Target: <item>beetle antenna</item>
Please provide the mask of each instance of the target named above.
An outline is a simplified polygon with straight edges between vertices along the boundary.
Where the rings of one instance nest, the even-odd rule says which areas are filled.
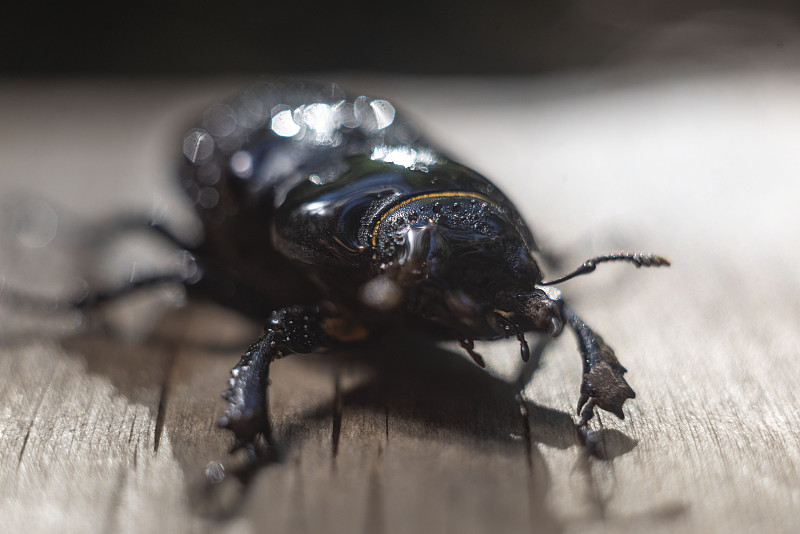
[[[618,252],[592,258],[584,262],[583,265],[566,275],[554,280],[547,282],[541,282],[537,285],[543,285],[543,286],[559,284],[578,276],[594,271],[599,263],[620,261],[634,263],[637,268],[642,267],[648,267],[671,266],[670,262],[664,257],[648,253],[638,253]]]

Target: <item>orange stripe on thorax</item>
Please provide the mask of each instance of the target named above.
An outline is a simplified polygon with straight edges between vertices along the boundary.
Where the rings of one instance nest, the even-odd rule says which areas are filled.
[[[407,199],[392,207],[381,216],[374,226],[372,236],[372,243],[373,247],[377,245],[377,236],[380,226],[385,219],[398,209],[412,202],[423,199],[434,198],[459,197],[480,199],[487,202],[494,203],[491,199],[479,193],[451,191],[449,192],[441,192],[421,194]]]

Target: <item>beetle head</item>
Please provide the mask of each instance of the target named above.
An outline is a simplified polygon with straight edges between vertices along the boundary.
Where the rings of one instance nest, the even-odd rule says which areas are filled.
[[[409,312],[467,337],[493,339],[506,334],[509,322],[523,330],[537,329],[557,335],[563,323],[557,305],[536,285],[543,277],[523,237],[501,209],[486,201],[465,195],[445,197],[430,196],[406,203],[383,218],[376,230],[376,267],[402,294]]]
[[[502,315],[508,315],[515,325],[520,331],[535,330],[544,332],[553,337],[558,336],[563,329],[564,321],[559,307],[560,293],[556,288],[536,287],[531,291],[509,296],[507,300],[503,302],[506,312]]]

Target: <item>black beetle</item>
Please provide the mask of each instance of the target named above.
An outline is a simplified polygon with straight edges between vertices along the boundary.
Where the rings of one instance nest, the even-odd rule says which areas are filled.
[[[584,428],[598,406],[623,418],[623,401],[635,396],[612,349],[576,315],[552,285],[593,270],[600,262],[625,261],[640,266],[670,265],[666,259],[650,254],[616,253],[593,258],[568,275],[546,283],[533,253],[538,250],[532,234],[511,202],[492,182],[434,149],[388,101],[361,96],[351,100],[335,85],[282,82],[258,84],[205,112],[202,123],[185,135],[179,174],[181,186],[193,203],[205,231],[201,244],[188,246],[158,224],[153,227],[193,255],[198,270],[179,280],[222,303],[268,320],[263,333],[249,348],[231,372],[230,387],[223,395],[229,404],[219,423],[235,433],[236,447],[254,449],[258,435],[270,438],[267,392],[269,365],[279,357],[365,339],[389,328],[411,328],[439,339],[458,340],[479,366],[484,362],[473,346],[473,339],[494,340],[514,335],[519,339],[523,361],[530,355],[523,333],[533,330],[557,337],[565,324],[575,332],[584,365],[578,405],[579,428]],[[173,273],[144,280],[109,293],[92,295],[71,305],[83,308],[139,287],[176,279]]]
[[[181,182],[203,221],[204,242],[192,250],[203,276],[204,290],[236,307],[266,316],[271,311],[262,336],[248,349],[231,373],[230,387],[223,395],[229,405],[219,424],[235,432],[237,446],[251,446],[259,433],[269,437],[266,389],[270,362],[279,357],[362,339],[385,328],[410,327],[443,339],[457,339],[481,367],[484,361],[473,349],[473,339],[493,340],[514,335],[519,339],[523,361],[529,353],[523,334],[532,330],[558,336],[566,323],[576,334],[585,369],[578,402],[579,426],[585,426],[598,406],[622,418],[624,401],[635,396],[612,349],[579,318],[551,285],[590,271],[601,261],[627,261],[639,266],[669,265],[666,259],[650,254],[614,254],[596,257],[568,276],[547,283],[532,253],[537,250],[534,238],[510,200],[491,181],[433,149],[387,100],[362,97],[350,99],[336,86],[292,82],[259,84],[206,112],[203,122],[184,137]]]

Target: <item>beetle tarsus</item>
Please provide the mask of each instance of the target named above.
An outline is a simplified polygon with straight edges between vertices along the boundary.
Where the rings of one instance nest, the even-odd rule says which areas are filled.
[[[628,399],[635,398],[635,393],[622,376],[627,370],[620,364],[613,350],[604,340],[583,322],[563,301],[559,300],[559,306],[566,322],[575,333],[583,361],[583,376],[577,410],[580,417],[579,426],[585,426],[592,418],[596,407],[609,411],[619,418],[624,420],[623,404]]]
[[[485,368],[486,364],[481,354],[480,354],[474,350],[474,340],[471,338],[460,338],[459,341],[461,347],[464,348],[476,364],[480,366],[481,368]]]
[[[266,324],[264,334],[245,351],[239,363],[232,369],[228,389],[221,395],[229,404],[224,414],[218,422],[219,426],[231,430],[235,436],[235,442],[231,452],[245,448],[252,456],[256,451],[256,441],[262,435],[270,446],[274,443],[271,430],[267,388],[269,384],[269,365],[276,359],[292,353],[307,353],[328,344],[330,340],[323,328],[323,314],[315,307],[294,306],[275,311]]]
[[[527,363],[530,357],[530,350],[527,342],[524,336],[524,332],[519,328],[520,327],[504,315],[499,313],[495,313],[495,316],[498,322],[502,323],[505,333],[505,337],[508,338],[510,333],[511,334],[515,335],[520,345],[520,354],[523,362]]]
[[[522,361],[526,363],[530,360],[530,350],[527,342],[525,338],[523,333],[517,333],[517,338],[520,343],[520,349]]]
[[[581,394],[578,404],[576,412],[579,416],[579,420],[577,426],[580,428],[586,427],[589,421],[594,417],[595,413],[594,409],[596,405],[596,401],[585,394]]]

